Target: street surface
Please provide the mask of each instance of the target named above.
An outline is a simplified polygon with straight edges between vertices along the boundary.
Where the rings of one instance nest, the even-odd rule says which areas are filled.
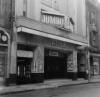
[[[0,95],[0,97],[100,97],[100,83],[95,83],[91,84],[86,84],[80,85],[68,86],[64,86],[56,88],[48,89],[39,90],[29,91],[25,92],[27,91],[24,92],[14,93],[2,95]]]

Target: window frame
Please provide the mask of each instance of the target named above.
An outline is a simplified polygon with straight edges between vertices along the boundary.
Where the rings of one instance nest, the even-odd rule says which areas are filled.
[[[96,25],[96,18],[95,17],[96,13],[94,11],[90,11],[89,14],[89,21],[90,25]]]
[[[23,0],[23,16],[27,17],[27,0]]]
[[[61,10],[59,9],[59,5],[58,0],[47,0],[49,1],[45,0],[42,0],[41,3],[48,7],[49,7],[57,11]],[[56,1],[56,5],[55,3]]]

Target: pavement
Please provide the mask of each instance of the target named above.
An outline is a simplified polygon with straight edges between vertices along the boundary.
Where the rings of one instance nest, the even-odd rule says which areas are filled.
[[[3,94],[12,93],[26,91],[37,90],[41,89],[56,88],[61,86],[74,85],[78,85],[91,83],[96,82],[100,82],[100,77],[99,76],[95,78],[91,78],[91,80],[89,83],[88,80],[81,79],[75,80],[61,79],[47,80],[42,83],[29,84],[21,85],[7,86],[0,86],[0,94]]]

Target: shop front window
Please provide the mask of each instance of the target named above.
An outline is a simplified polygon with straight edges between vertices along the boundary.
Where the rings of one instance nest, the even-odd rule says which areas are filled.
[[[99,62],[99,58],[94,56],[91,56],[90,61],[91,74],[92,75],[98,75],[100,72]]]
[[[97,45],[96,41],[97,37],[97,32],[93,31],[90,33],[90,42],[92,46],[96,47]]]
[[[98,58],[94,57],[93,59],[93,63],[94,75],[97,74],[99,74],[99,62]]]

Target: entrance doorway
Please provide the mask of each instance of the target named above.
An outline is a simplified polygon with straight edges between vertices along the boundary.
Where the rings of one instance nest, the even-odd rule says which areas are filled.
[[[52,79],[61,78],[65,78],[67,74],[67,58],[65,57],[67,57],[65,53],[64,55],[64,53],[52,50],[46,50],[45,53],[45,58],[44,63],[45,61],[44,70],[44,75],[45,79]]]
[[[0,85],[4,85],[4,78],[6,77],[7,71],[6,73],[7,68],[6,70],[7,62],[7,54],[0,52]]]
[[[77,64],[78,68],[78,78],[86,78],[86,55],[83,53],[78,52],[77,57],[77,62],[78,66]]]
[[[22,44],[18,44],[17,47],[17,84],[24,84],[31,83],[31,65],[33,58],[34,47],[30,45]]]
[[[17,60],[17,83],[20,84],[30,83],[31,79],[31,64],[32,60],[33,59],[29,58],[18,57]]]

